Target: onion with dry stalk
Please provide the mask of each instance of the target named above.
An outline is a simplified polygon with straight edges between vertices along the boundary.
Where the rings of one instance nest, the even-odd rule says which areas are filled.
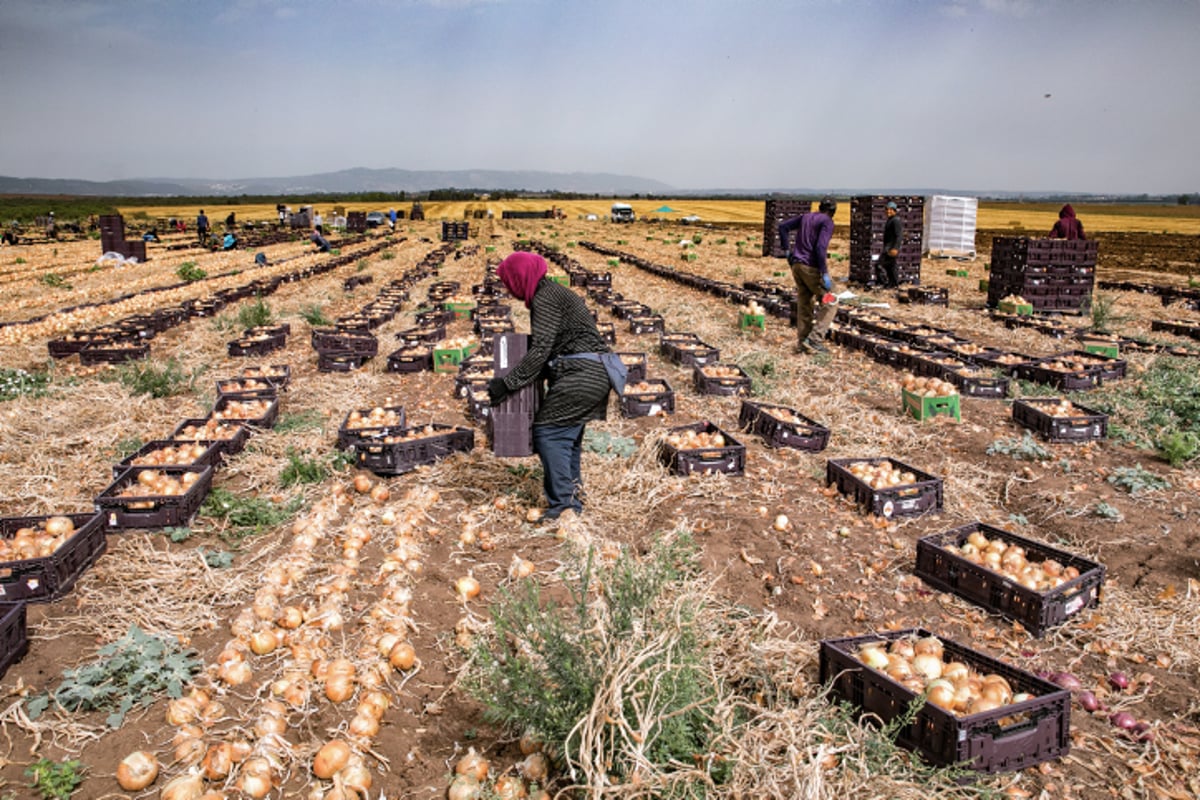
[[[470,747],[468,753],[462,756],[456,764],[455,769],[456,774],[470,777],[478,781],[483,781],[487,776],[490,766],[489,761]]]
[[[322,746],[313,759],[312,770],[317,777],[323,779],[329,779],[349,762],[352,752],[349,744],[343,740],[333,739]]]
[[[187,773],[174,777],[161,789],[160,800],[198,800],[204,791],[204,782],[200,775],[193,773]]]
[[[479,595],[480,591],[480,585],[477,579],[470,575],[459,578],[455,583],[455,590],[461,600],[465,601],[473,599]]]
[[[128,755],[119,763],[116,773],[117,780],[121,788],[127,791],[140,791],[153,783],[159,773],[159,764],[154,754],[144,751],[134,751]]]
[[[267,797],[274,785],[274,771],[270,762],[267,758],[259,756],[245,760],[239,771],[237,785],[238,789],[248,796],[257,800]]]
[[[482,796],[482,786],[479,780],[467,775],[460,774],[455,776],[447,791],[447,800],[479,800]]]

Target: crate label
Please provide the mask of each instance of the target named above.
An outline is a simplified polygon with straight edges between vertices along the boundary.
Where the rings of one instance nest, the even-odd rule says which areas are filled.
[[[1067,616],[1075,613],[1081,609],[1090,598],[1091,594],[1090,592],[1088,595],[1080,594],[1065,604],[1064,612]]]
[[[663,412],[663,407],[659,404],[656,403],[649,406],[648,415],[657,415]]]
[[[893,513],[895,508],[894,504],[890,499],[883,504],[882,508],[883,516],[886,517],[891,517]]]
[[[109,518],[109,527],[116,527],[118,523],[117,520],[117,516],[116,512],[111,512]]]

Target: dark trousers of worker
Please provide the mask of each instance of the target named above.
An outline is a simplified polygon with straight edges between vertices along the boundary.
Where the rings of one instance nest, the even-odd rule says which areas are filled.
[[[578,513],[582,511],[582,487],[580,463],[585,424],[572,425],[533,425],[533,446],[542,463],[543,471],[543,485],[548,504],[545,519],[555,519],[564,511],[569,508]]]
[[[797,304],[796,315],[798,342],[803,343],[810,335],[819,340],[824,339],[836,314],[836,303],[820,304],[815,311],[815,325],[813,303],[825,294],[820,270],[798,261],[791,263],[792,274],[797,287]]]
[[[878,263],[879,276],[882,284],[885,288],[894,288],[899,286],[897,266],[897,261],[895,257],[889,256],[886,252],[881,254]]]
[[[201,246],[206,246],[208,238],[208,228],[197,228],[198,241]]]

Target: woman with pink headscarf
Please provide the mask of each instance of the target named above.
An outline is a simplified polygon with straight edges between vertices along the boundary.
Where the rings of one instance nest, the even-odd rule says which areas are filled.
[[[548,505],[544,517],[552,521],[567,511],[582,512],[582,485],[580,467],[583,435],[587,421],[605,419],[611,382],[601,355],[611,353],[581,297],[568,288],[548,279],[546,261],[535,253],[515,252],[501,263],[496,273],[511,295],[530,308],[531,332],[527,354],[507,375],[491,379],[488,389],[491,405],[500,405],[509,394],[529,384],[545,379],[548,385],[533,424],[533,446],[543,465],[543,483]]]

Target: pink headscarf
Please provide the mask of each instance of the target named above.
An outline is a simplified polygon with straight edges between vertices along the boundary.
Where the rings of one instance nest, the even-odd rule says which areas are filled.
[[[509,292],[516,298],[523,301],[527,309],[536,291],[537,284],[547,273],[547,264],[541,256],[530,252],[518,251],[506,258],[498,267],[497,274]]]

